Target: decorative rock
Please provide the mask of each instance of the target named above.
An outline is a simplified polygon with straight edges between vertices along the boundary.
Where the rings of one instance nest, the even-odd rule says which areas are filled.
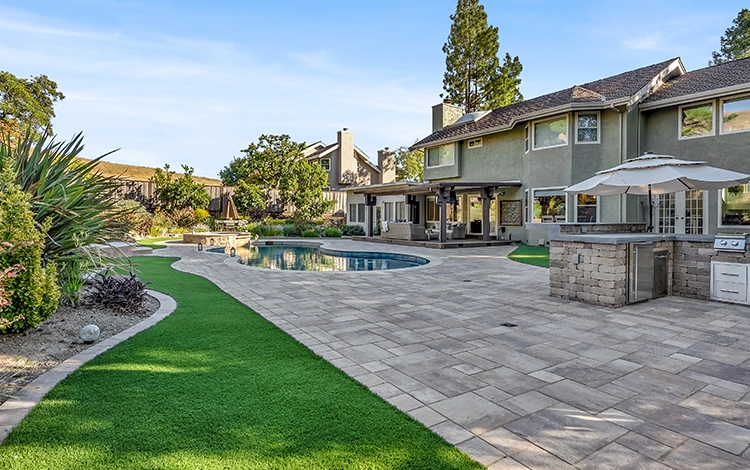
[[[93,343],[100,335],[100,329],[95,325],[91,324],[85,326],[81,329],[79,334],[80,338],[85,342],[83,343],[89,344]]]

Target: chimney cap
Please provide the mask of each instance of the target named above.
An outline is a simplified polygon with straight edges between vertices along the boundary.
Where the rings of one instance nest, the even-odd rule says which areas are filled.
[[[453,104],[452,99],[448,98],[445,98],[443,101],[444,104]]]
[[[384,149],[386,151],[390,150],[388,149],[390,148],[386,146]]]
[[[348,127],[344,127],[343,130],[344,131],[348,131]]]

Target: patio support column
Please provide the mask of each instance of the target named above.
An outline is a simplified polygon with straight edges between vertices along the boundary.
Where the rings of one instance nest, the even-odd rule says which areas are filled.
[[[494,196],[494,188],[490,187],[483,187],[481,192],[482,206],[482,236],[484,241],[490,241],[490,212],[491,200]]]
[[[373,195],[369,194],[365,194],[365,203],[368,208],[368,213],[366,231],[366,236],[371,237],[373,236],[374,230],[373,217],[374,219],[374,207],[376,204],[377,197]]]
[[[440,209],[440,217],[439,236],[438,241],[441,243],[445,243],[447,238],[446,236],[447,222],[447,203],[450,196],[451,187],[441,187],[438,192],[436,200],[439,205]]]

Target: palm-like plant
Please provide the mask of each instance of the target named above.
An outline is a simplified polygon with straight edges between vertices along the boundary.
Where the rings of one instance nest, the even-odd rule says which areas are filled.
[[[56,142],[54,137],[45,132],[39,139],[28,131],[24,138],[17,142],[5,136],[0,142],[0,169],[12,164],[15,181],[24,191],[31,195],[30,201],[38,226],[49,224],[45,239],[44,256],[46,260],[61,260],[79,257],[78,248],[95,243],[100,243],[118,235],[117,229],[108,222],[113,213],[113,195],[119,185],[113,178],[102,176],[96,169],[97,163],[111,152],[87,162],[82,162],[76,159],[84,148],[82,133],[75,135],[72,140]]]

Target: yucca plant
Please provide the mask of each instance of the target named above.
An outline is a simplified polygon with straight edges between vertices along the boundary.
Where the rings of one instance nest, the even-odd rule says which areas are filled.
[[[31,195],[30,201],[35,220],[39,226],[45,225],[44,256],[46,260],[62,260],[80,257],[80,248],[95,243],[101,243],[121,235],[115,226],[107,222],[115,211],[113,195],[119,184],[112,178],[101,175],[97,170],[97,163],[112,151],[85,163],[75,159],[84,149],[82,133],[78,133],[68,142],[56,142],[54,137],[45,132],[38,139],[28,131],[22,140],[12,142],[7,135],[0,140],[0,169],[11,164],[16,183],[27,193]]]

